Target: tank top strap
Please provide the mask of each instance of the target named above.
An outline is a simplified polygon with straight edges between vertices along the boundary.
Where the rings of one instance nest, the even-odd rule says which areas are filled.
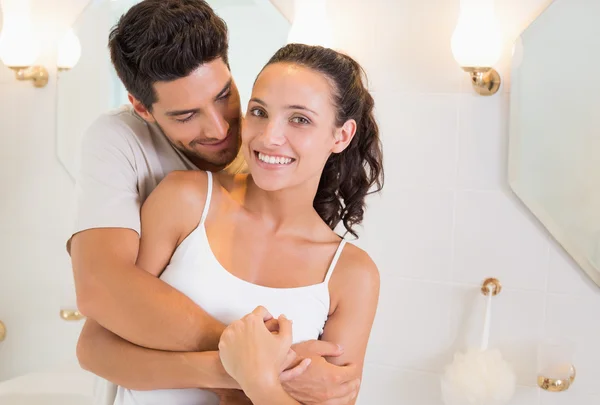
[[[212,193],[213,185],[213,177],[212,172],[208,171],[207,170],[208,182],[207,192],[205,204],[200,223],[200,225],[203,225],[207,217],[209,211]]]
[[[341,254],[346,243],[346,239],[342,239],[336,251],[333,259],[330,265],[325,278],[324,283],[328,284],[329,281],[338,261]]]

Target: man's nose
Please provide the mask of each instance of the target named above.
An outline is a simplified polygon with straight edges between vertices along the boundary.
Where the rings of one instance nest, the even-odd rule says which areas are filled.
[[[207,137],[221,140],[225,139],[228,133],[229,128],[229,124],[220,111],[216,109],[213,109],[207,113]]]

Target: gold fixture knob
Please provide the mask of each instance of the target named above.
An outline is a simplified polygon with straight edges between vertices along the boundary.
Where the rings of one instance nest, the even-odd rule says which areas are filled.
[[[12,66],[11,69],[14,70],[17,80],[31,80],[34,86],[38,88],[44,87],[48,84],[49,76],[48,72],[46,68],[42,66],[33,66],[29,67],[25,66]]]
[[[85,318],[86,317],[77,310],[62,309],[60,312],[60,316],[63,320],[68,321],[77,321]]]
[[[463,67],[463,70],[468,73],[471,77],[472,86],[477,93],[484,96],[490,96],[494,94],[499,90],[501,83],[501,78],[498,72],[494,68],[478,67]]]
[[[2,321],[0,321],[0,342],[4,341],[6,337],[6,327]]]
[[[566,391],[573,383],[576,376],[576,370],[574,366],[571,366],[571,374],[568,379],[560,379],[550,378],[539,375],[537,381],[539,387],[550,392],[559,392]]]

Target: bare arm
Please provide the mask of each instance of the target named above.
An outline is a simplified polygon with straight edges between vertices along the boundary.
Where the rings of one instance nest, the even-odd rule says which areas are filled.
[[[93,320],[87,320],[82,332],[77,348],[77,355],[82,368],[125,388],[136,390],[172,389],[183,388],[204,388],[208,389],[219,388],[235,389],[240,387],[224,370],[217,351],[197,352],[171,352],[149,349],[134,345],[105,329]]]
[[[344,348],[344,353],[336,357],[330,357],[326,359],[331,363],[339,366],[352,365],[355,377],[361,378],[366,350],[378,303],[380,282],[377,267],[366,253],[352,245],[348,245],[353,250],[340,260],[338,272],[334,273],[330,281],[330,289],[335,292],[337,303],[334,311],[329,317],[326,323],[322,339],[339,344]],[[355,403],[356,396],[346,403],[351,405]]]
[[[180,351],[214,349],[223,327],[181,293],[136,266],[139,245],[140,217],[140,199],[138,191],[138,177],[135,151],[139,146],[130,128],[114,116],[106,116],[97,120],[86,133],[82,142],[81,168],[77,178],[77,208],[75,232],[70,244],[78,307],[81,312],[123,338],[145,347]]]
[[[185,295],[135,265],[139,240],[136,231],[125,229],[91,229],[73,236],[71,252],[77,295],[78,308],[82,313],[123,338],[138,345],[150,348],[180,351],[198,351],[215,349],[223,329],[222,325],[211,317]]]
[[[298,401],[306,405],[319,404],[353,404],[358,394],[365,352],[378,300],[379,290],[379,278],[377,269],[366,253],[352,245],[348,245],[330,281],[331,303],[333,310],[327,321],[319,344],[329,342],[341,346],[341,351],[332,355],[325,352],[317,353],[308,346],[294,348],[300,358],[309,357],[313,360],[306,372],[294,379],[283,383],[284,390]]]
[[[78,346],[78,357],[83,367],[108,380],[128,388],[141,387],[148,389],[175,388],[184,387],[229,388],[232,384],[232,379],[218,380],[218,377],[224,375],[222,367],[215,363],[213,354],[163,352],[144,348],[127,341],[105,329],[99,323],[88,321],[80,338]],[[166,177],[149,197],[142,208],[141,219],[142,234],[137,264],[142,270],[136,270],[150,279],[158,282],[162,285],[168,286],[157,278],[168,263],[177,245],[196,227],[202,212],[205,196],[206,182],[206,175],[198,172],[176,172]],[[210,325],[214,338],[213,343],[205,339],[202,345],[205,350],[216,349],[224,325],[215,321]],[[139,312],[149,317],[150,324],[155,314],[148,303],[140,303],[131,297],[133,305],[140,305]],[[120,286],[125,296],[145,291],[136,284]],[[189,302],[192,309],[199,308],[190,300],[173,289],[177,297]],[[157,291],[145,290],[146,295],[152,298],[151,302],[155,305]],[[192,328],[195,324],[194,319],[182,319],[180,322]],[[202,383],[204,377],[214,372],[217,381],[208,379],[208,383]],[[171,326],[154,322],[156,329],[171,328]],[[179,311],[175,308],[166,308],[170,313]],[[154,335],[157,330],[152,330],[149,334]],[[205,328],[207,323],[201,324]]]

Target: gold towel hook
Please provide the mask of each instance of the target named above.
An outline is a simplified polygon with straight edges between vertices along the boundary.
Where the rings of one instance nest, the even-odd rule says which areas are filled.
[[[491,290],[493,296],[497,295],[501,292],[502,288],[501,284],[498,279],[494,278],[487,278],[483,283],[481,289],[482,294],[486,296],[488,295],[490,290]]]

